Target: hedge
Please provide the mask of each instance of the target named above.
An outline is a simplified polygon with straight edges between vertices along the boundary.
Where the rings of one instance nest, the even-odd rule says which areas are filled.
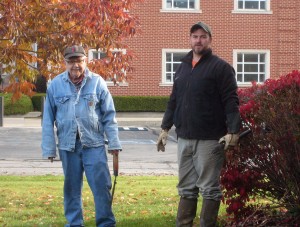
[[[113,98],[115,106],[117,112],[164,112],[166,108],[166,107],[169,97],[163,96],[146,96],[148,97],[142,96],[114,96]]]
[[[115,107],[117,112],[164,112],[169,98],[168,96],[113,96]],[[45,93],[37,93],[31,97],[31,103],[30,98],[26,96],[22,96],[22,99],[12,106],[10,102],[11,95],[7,94],[3,95],[6,97],[4,101],[5,103],[5,115],[20,114],[25,114],[31,111],[42,111],[42,100],[44,96],[45,98]],[[24,98],[28,101],[23,101]],[[21,106],[20,101],[22,104]]]
[[[164,112],[166,108],[167,102],[169,98],[168,96],[113,96],[113,98],[115,106],[117,112]],[[44,93],[40,93],[35,95],[32,97],[32,102],[35,110],[40,111],[41,111],[41,105],[42,99],[45,95]]]
[[[43,93],[36,93],[35,95],[31,97],[32,103],[35,111],[41,111],[42,109],[42,100],[45,96],[47,94]]]
[[[4,115],[12,115],[21,114],[25,114],[34,110],[33,107],[32,101],[31,101],[30,97],[26,96],[27,95],[22,95],[20,99],[14,102],[12,100],[12,94],[6,94],[0,93],[0,96],[3,96],[4,98]]]

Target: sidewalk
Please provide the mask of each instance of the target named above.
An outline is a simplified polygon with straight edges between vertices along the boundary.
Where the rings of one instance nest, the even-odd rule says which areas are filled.
[[[119,126],[128,126],[151,127],[155,127],[160,128],[161,123],[163,116],[164,113],[160,112],[119,112],[116,114],[116,118]],[[3,127],[41,127],[41,113],[39,112],[31,112],[29,113],[24,115],[12,116],[4,116],[3,123]]]

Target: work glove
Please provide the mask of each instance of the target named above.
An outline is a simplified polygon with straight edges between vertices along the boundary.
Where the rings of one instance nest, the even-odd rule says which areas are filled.
[[[166,129],[162,129],[158,138],[157,143],[157,149],[158,153],[160,151],[164,152],[165,151],[165,147],[167,140],[168,134],[168,130]]]
[[[221,138],[220,138],[219,142],[220,144],[224,144],[224,150],[226,150],[230,147],[234,147],[237,146],[239,138],[239,135],[237,134],[226,134],[226,135]]]

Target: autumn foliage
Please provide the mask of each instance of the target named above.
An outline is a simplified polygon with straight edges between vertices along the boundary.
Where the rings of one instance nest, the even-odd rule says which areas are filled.
[[[262,85],[255,84],[250,88],[238,90],[241,103],[240,109],[243,123],[244,130],[249,127],[252,131],[252,134],[241,140],[239,150],[232,153],[232,157],[227,162],[221,177],[222,184],[224,187],[224,198],[229,216],[228,226],[299,226],[300,220],[300,97],[300,71],[294,71],[276,80],[268,80]]]
[[[89,67],[91,70],[98,73],[105,78],[110,78],[115,81],[121,81],[126,79],[126,72],[131,71],[130,62],[132,55],[129,48],[123,43],[124,39],[134,36],[139,31],[139,23],[137,17],[130,12],[133,8],[134,3],[141,0],[63,0],[1,0],[0,5],[0,66],[2,65],[2,74],[10,74],[10,86],[5,90],[14,93],[15,98],[20,97],[21,93],[31,95],[34,88],[33,83],[38,75],[42,75],[49,79],[55,76],[64,69],[64,62],[61,53],[68,45],[79,44],[83,45],[86,50],[91,49],[96,49],[105,53],[107,58],[90,62]],[[125,51],[114,51],[116,50],[127,50]]]

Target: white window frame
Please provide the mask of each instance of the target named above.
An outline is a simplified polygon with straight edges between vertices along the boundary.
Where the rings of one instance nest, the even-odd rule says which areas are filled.
[[[88,52],[88,62],[92,61],[94,58],[93,59],[93,54],[94,52],[98,52],[99,53],[98,56],[99,58],[97,59],[100,59],[100,54],[104,52],[103,51],[94,49],[89,49]],[[110,51],[114,52],[118,52],[122,51],[124,55],[126,53],[126,49],[114,49]],[[107,87],[108,86],[115,86],[114,82],[110,80],[106,80]],[[128,83],[126,82],[117,82],[118,86],[128,86]],[[126,75],[126,72],[125,73]]]
[[[162,0],[162,10],[161,8],[160,12],[170,12],[175,13],[173,12],[180,13],[202,13],[202,10],[200,10],[200,1],[202,0],[194,0],[195,2],[195,8],[191,9],[187,8],[174,8],[176,7],[171,8],[167,6],[167,1],[169,0]],[[186,1],[190,1],[188,0],[183,0]],[[171,0],[173,1],[175,0]]]
[[[263,0],[265,1],[266,9],[239,9],[238,6],[238,1],[240,0],[234,0],[234,10],[232,10],[232,13],[236,13],[253,14],[272,14],[273,12],[271,10],[271,0]],[[264,1],[262,0],[255,0],[258,1]],[[249,0],[244,0],[247,1],[251,1]]]
[[[166,54],[169,53],[183,53],[188,54],[186,53],[190,52],[190,49],[162,49],[162,70],[161,81],[160,86],[172,86],[173,84],[173,82],[170,82],[166,80],[166,65],[167,61],[166,60]]]
[[[233,52],[233,66],[236,72],[236,80],[237,78],[237,72],[238,74],[237,66],[238,62],[237,58],[238,54],[265,54],[265,81],[270,78],[270,50],[260,50],[242,49],[234,49]],[[237,82],[238,86],[241,87],[251,87],[253,83],[249,82]],[[259,82],[256,83],[260,84]],[[261,83],[263,83],[262,81]]]

